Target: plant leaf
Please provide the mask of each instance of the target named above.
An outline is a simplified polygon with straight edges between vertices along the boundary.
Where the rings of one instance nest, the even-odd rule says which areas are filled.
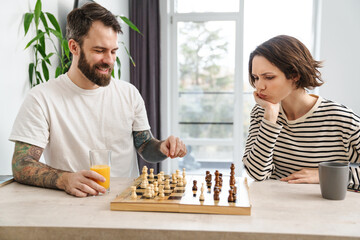
[[[124,48],[125,48],[126,52],[134,67],[136,67],[136,65],[128,50],[125,45],[124,42],[120,42],[122,43]]]
[[[61,76],[62,70],[60,66],[59,66],[56,68],[55,77],[56,79],[60,74]]]
[[[69,51],[70,53],[69,49],[68,44],[68,41],[65,39],[63,39],[62,42],[62,47],[64,51],[67,58],[68,59],[70,59]]]
[[[46,56],[45,49],[43,48],[44,47],[38,44],[37,44],[33,46],[40,52],[40,53],[43,58],[43,60],[47,62],[51,65],[49,60],[45,58],[47,57]]]
[[[54,16],[54,15],[48,12],[46,12],[46,14],[48,18],[54,27],[61,35],[62,37],[62,32],[60,26],[58,22]]]
[[[49,54],[44,58],[44,62],[45,60],[51,67],[51,63],[49,59],[51,58],[49,57],[51,57],[56,53],[54,53],[53,52]]]
[[[121,18],[129,27],[143,36],[143,35],[139,30],[129,19],[124,16],[120,16],[118,15],[117,17]]]
[[[121,79],[121,62],[118,56],[117,55],[116,60],[118,68],[118,79]]]
[[[24,28],[25,34],[23,35],[26,35],[29,29],[31,23],[34,16],[34,14],[32,13],[26,13],[24,17]]]
[[[29,66],[28,70],[30,85],[32,88],[33,84],[33,79],[34,67],[34,63],[30,63]]]
[[[45,36],[44,38],[45,32],[41,38],[39,38],[39,40],[40,44],[44,50],[44,53],[46,48],[45,43]],[[42,33],[42,30],[38,30],[37,36],[38,35]]]
[[[42,11],[40,17],[40,18],[43,24],[47,34],[50,35],[48,28],[48,24],[44,14],[43,13]]]
[[[43,82],[42,76],[41,76],[40,72],[36,71],[36,76],[37,84],[40,84],[40,82]]]
[[[49,71],[45,61],[42,61],[42,68],[44,77],[47,82],[49,79]]]
[[[36,28],[37,30],[39,23],[39,17],[40,19],[42,5],[41,0],[37,0],[35,7],[34,13],[35,17],[34,21],[35,19]]]
[[[42,32],[36,36],[26,45],[25,49],[26,49],[35,41],[43,37],[45,33],[46,32]]]
[[[54,34],[59,40],[62,40],[62,36],[61,32],[54,30],[56,29],[49,28],[50,32]]]

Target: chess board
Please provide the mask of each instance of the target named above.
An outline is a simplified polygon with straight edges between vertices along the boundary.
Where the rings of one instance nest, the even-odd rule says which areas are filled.
[[[137,178],[132,184],[132,185],[117,196],[116,199],[111,202],[110,206],[111,210],[128,211],[142,211],[165,212],[192,213],[225,214],[228,215],[251,215],[251,207],[249,195],[249,189],[246,178],[236,178],[236,188],[237,186],[236,202],[228,202],[229,190],[229,177],[223,176],[223,185],[220,194],[220,199],[216,201],[213,199],[214,193],[214,182],[209,189],[205,182],[205,176],[186,176],[186,186],[180,188],[171,183],[171,190],[165,190],[165,197],[161,199],[158,195],[150,199],[145,198],[143,195],[145,190],[140,187],[142,181],[141,177]],[[192,190],[193,180],[197,180],[198,189],[195,198]],[[137,199],[131,199],[131,186],[136,186]],[[201,188],[203,182],[204,184],[204,201],[200,201],[199,197],[201,193]],[[155,179],[148,179],[150,183],[158,178],[155,175]],[[165,175],[165,179],[171,176]]]

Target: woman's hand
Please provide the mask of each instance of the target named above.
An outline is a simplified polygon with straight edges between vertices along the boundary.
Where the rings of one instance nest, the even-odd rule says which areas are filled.
[[[309,183],[313,184],[315,183],[319,183],[319,175],[318,168],[314,169],[310,168],[305,168],[301,170],[293,173],[287,177],[280,179],[282,181],[286,181],[289,183]]]
[[[254,91],[253,94],[256,102],[265,110],[264,117],[267,120],[273,123],[276,123],[279,113],[280,108],[280,104],[278,103],[272,103],[263,99],[258,95],[257,91]]]

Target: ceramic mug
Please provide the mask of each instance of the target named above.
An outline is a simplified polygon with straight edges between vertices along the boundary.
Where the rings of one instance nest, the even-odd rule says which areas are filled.
[[[341,200],[345,199],[346,194],[348,185],[351,178],[351,172],[349,168],[349,162],[342,161],[344,162],[325,162],[319,163],[319,178],[322,197],[326,199],[335,200]]]

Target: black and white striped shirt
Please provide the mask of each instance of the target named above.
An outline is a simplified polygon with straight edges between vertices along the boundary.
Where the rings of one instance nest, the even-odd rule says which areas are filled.
[[[263,118],[264,113],[264,109],[257,105],[252,109],[250,127],[243,160],[247,173],[256,180],[261,181],[267,179],[280,179],[304,168],[317,168],[320,162],[331,161],[345,160],[351,163],[360,163],[360,118],[356,114],[346,107],[329,100],[318,97],[317,102],[309,112],[303,116],[295,120],[288,120],[281,107],[276,125]],[[349,188],[359,189],[360,170],[360,166],[351,166],[352,176],[352,180],[349,185]]]

